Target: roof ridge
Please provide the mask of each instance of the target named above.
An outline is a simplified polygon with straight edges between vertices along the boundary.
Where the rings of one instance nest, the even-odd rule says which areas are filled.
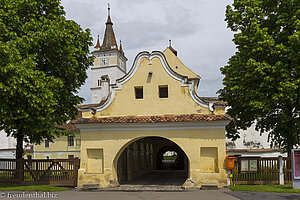
[[[232,119],[229,115],[223,114],[219,115],[211,114],[183,114],[181,115],[168,115],[146,116],[124,116],[106,117],[94,118],[96,117],[90,118],[80,118],[72,122],[72,123],[76,124],[97,123],[149,123],[170,122],[187,122],[208,121],[229,121]]]

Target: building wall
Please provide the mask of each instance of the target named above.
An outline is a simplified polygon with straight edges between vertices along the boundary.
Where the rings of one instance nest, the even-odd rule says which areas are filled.
[[[162,65],[160,58],[153,58],[151,61],[151,65],[149,65],[149,59],[143,57],[133,77],[122,85],[122,90],[115,91],[115,95],[113,101],[110,106],[101,112],[97,112],[96,117],[111,116],[138,116],[143,115],[147,116],[160,115],[171,115],[194,114],[211,114],[208,108],[202,107],[195,102],[190,96],[189,89],[188,87],[183,87],[180,81],[176,80],[167,73]],[[168,98],[159,98],[158,85],[168,85]],[[143,86],[143,99],[135,99],[135,87],[140,87]],[[88,118],[92,116],[90,112],[84,112],[82,117]],[[153,72],[151,78],[149,78],[149,71]],[[224,108],[222,113],[224,115]]]
[[[54,143],[50,142],[49,143],[49,147],[45,147],[45,142],[43,142],[39,145],[34,145],[33,158],[38,159],[43,159],[49,157],[49,159],[62,158],[68,158],[68,155],[74,155],[74,157],[79,157],[80,155],[80,142],[81,144],[80,136],[79,132],[75,132],[74,135],[74,146],[68,146],[67,140],[67,136],[62,136],[59,138],[54,139]]]
[[[103,101],[108,96],[109,92],[108,88],[99,86],[98,84],[98,80],[101,80],[102,75],[108,75],[110,80],[110,84],[115,84],[117,79],[125,75],[126,67],[126,59],[118,50],[114,50],[110,52],[106,52],[94,51],[93,54],[95,57],[94,62],[94,66],[91,67],[91,87],[92,103],[100,103],[102,99]],[[105,58],[106,62],[105,64],[101,61]]]
[[[92,103],[100,103],[100,101],[106,99],[106,98],[109,94],[109,91],[108,84],[98,86],[98,80],[101,80],[101,76],[106,75],[110,76],[109,77],[109,84],[114,84],[118,78],[124,76],[125,72],[120,69],[119,67],[115,66],[111,67],[92,68],[92,86],[91,91],[92,99]]]
[[[16,150],[14,149],[0,149],[0,159],[15,159],[16,154]]]
[[[114,131],[82,131],[81,134],[82,143],[80,156],[81,158],[81,164],[79,172],[79,178],[78,187],[83,187],[83,184],[93,183],[94,184],[99,184],[99,187],[106,187],[117,186],[118,182],[117,171],[117,162],[119,157],[123,151],[128,145],[137,140],[145,137],[156,136],[166,138],[176,143],[186,154],[189,160],[189,176],[195,183],[195,187],[201,187],[201,184],[216,184],[220,187],[226,185],[226,175],[224,167],[225,151],[225,142],[224,129],[206,129],[190,130],[186,129],[180,130],[143,130],[131,131],[124,129],[126,130]],[[94,157],[99,159],[98,168],[91,171],[89,171],[89,157],[88,153],[92,151],[98,152],[98,158],[95,154]],[[92,162],[90,165],[94,165]]]
[[[190,78],[200,78],[200,76],[196,74],[183,64],[177,56],[168,48],[166,48],[163,53],[165,56],[168,63],[172,70],[182,75],[187,76]]]
[[[226,151],[225,146],[225,126],[229,121],[219,122],[212,121],[205,122],[197,122],[197,128],[191,128],[189,122],[185,122],[181,124],[164,123],[164,127],[157,128],[155,123],[151,124],[146,124],[147,128],[142,130],[134,128],[139,124],[134,123],[126,126],[117,124],[106,125],[111,127],[105,128],[106,124],[79,124],[78,126],[81,130],[81,147],[80,151],[81,165],[79,172],[78,187],[83,187],[84,184],[99,184],[99,187],[104,187],[117,186],[118,182],[117,163],[120,156],[125,148],[130,144],[142,138],[155,136],[165,138],[170,140],[177,144],[184,152],[187,156],[189,161],[189,176],[194,182],[196,187],[201,187],[202,184],[217,184],[220,188],[226,184],[226,175],[224,167],[224,163]],[[82,111],[82,118],[99,117],[146,116],[168,115],[213,114],[208,108],[208,104],[202,103],[195,99],[194,93],[196,79],[188,81],[188,78],[196,78],[198,77],[184,66],[174,54],[167,51],[164,55],[159,52],[155,52],[151,54],[144,52],[138,55],[132,68],[129,73],[118,82],[112,92],[112,102],[104,108],[98,109],[94,115],[89,111]],[[164,86],[168,85],[168,98],[159,98],[159,86]],[[135,87],[143,87],[143,99],[137,99],[135,95]],[[170,68],[179,69],[178,73],[185,73],[183,77],[173,72]],[[219,108],[214,114],[225,114],[224,108]],[[127,171],[134,171],[129,165]],[[215,123],[222,123],[215,128]],[[170,63],[166,63],[169,58]]]
[[[283,156],[287,156],[287,154],[283,152],[279,149],[275,147],[271,148],[270,143],[269,141],[268,143],[268,133],[263,133],[261,136],[259,132],[255,130],[255,124],[254,124],[246,130],[241,130],[240,133],[240,138],[235,141],[231,141],[231,139],[226,139],[227,154],[234,155],[252,156],[271,157],[278,157],[279,155]]]
[[[4,158],[13,159],[15,158],[15,156],[16,150],[15,152],[16,144],[16,139],[12,137],[7,137],[7,136],[6,132],[2,130],[1,132],[0,130],[0,158]]]
[[[7,135],[5,131],[1,130],[0,133],[0,149],[15,148],[16,146],[16,139],[12,137],[7,137]]]

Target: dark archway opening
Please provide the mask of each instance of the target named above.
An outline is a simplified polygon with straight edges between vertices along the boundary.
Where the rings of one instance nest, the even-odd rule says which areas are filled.
[[[189,162],[187,157],[183,150],[175,143],[165,138],[159,137],[145,137],[134,142],[128,145],[125,149],[121,154],[117,162],[117,170],[118,180],[120,184],[139,185],[176,185],[181,186],[185,181],[188,178]]]
[[[178,169],[180,168],[179,164],[180,166],[179,158],[178,154],[174,151],[166,151],[163,155],[161,162],[162,162],[161,168],[164,170],[174,169]]]

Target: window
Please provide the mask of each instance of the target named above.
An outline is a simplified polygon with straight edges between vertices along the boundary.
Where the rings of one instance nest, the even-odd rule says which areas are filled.
[[[159,98],[168,98],[168,86],[166,85],[161,85],[163,86],[159,86]]]
[[[104,58],[102,59],[101,60],[101,65],[104,66],[109,64],[109,59],[108,58]]]
[[[74,159],[74,155],[68,155],[68,159]]]
[[[74,136],[68,136],[67,140],[68,142],[68,146],[74,146]]]
[[[101,86],[101,80],[98,80],[98,86]]]
[[[45,147],[48,148],[49,146],[49,140],[47,139],[45,139],[44,143],[45,141]]]
[[[135,87],[135,98],[138,99],[143,99],[143,87],[141,86],[137,86],[139,87]]]

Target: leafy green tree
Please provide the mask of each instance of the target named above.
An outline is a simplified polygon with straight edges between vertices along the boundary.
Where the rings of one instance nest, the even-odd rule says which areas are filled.
[[[295,145],[299,145],[300,125],[299,113],[300,75],[300,0],[234,0],[232,6],[228,5],[226,11],[226,20],[229,28],[235,33],[233,40],[238,51],[230,58],[227,66],[221,68],[221,73],[226,76],[223,80],[224,88],[219,91],[221,99],[227,102],[231,107],[228,112],[234,119],[226,128],[228,137],[234,139],[239,138],[238,130],[247,128],[256,121],[256,129],[262,133],[269,132],[269,140],[273,146],[275,145],[288,151]]]
[[[79,89],[87,77],[86,71],[91,63],[93,58],[89,56],[89,46],[92,45],[89,29],[83,30],[75,21],[65,19],[65,13],[61,5],[59,0],[41,0],[37,1],[25,0],[0,0],[0,115],[0,130],[5,130],[9,136],[17,137],[17,147],[16,158],[21,158],[23,153],[23,141],[26,140],[33,143],[40,143],[45,137],[51,141],[54,137],[67,134],[67,132],[57,127],[78,115],[75,106],[84,100],[77,95]]]

